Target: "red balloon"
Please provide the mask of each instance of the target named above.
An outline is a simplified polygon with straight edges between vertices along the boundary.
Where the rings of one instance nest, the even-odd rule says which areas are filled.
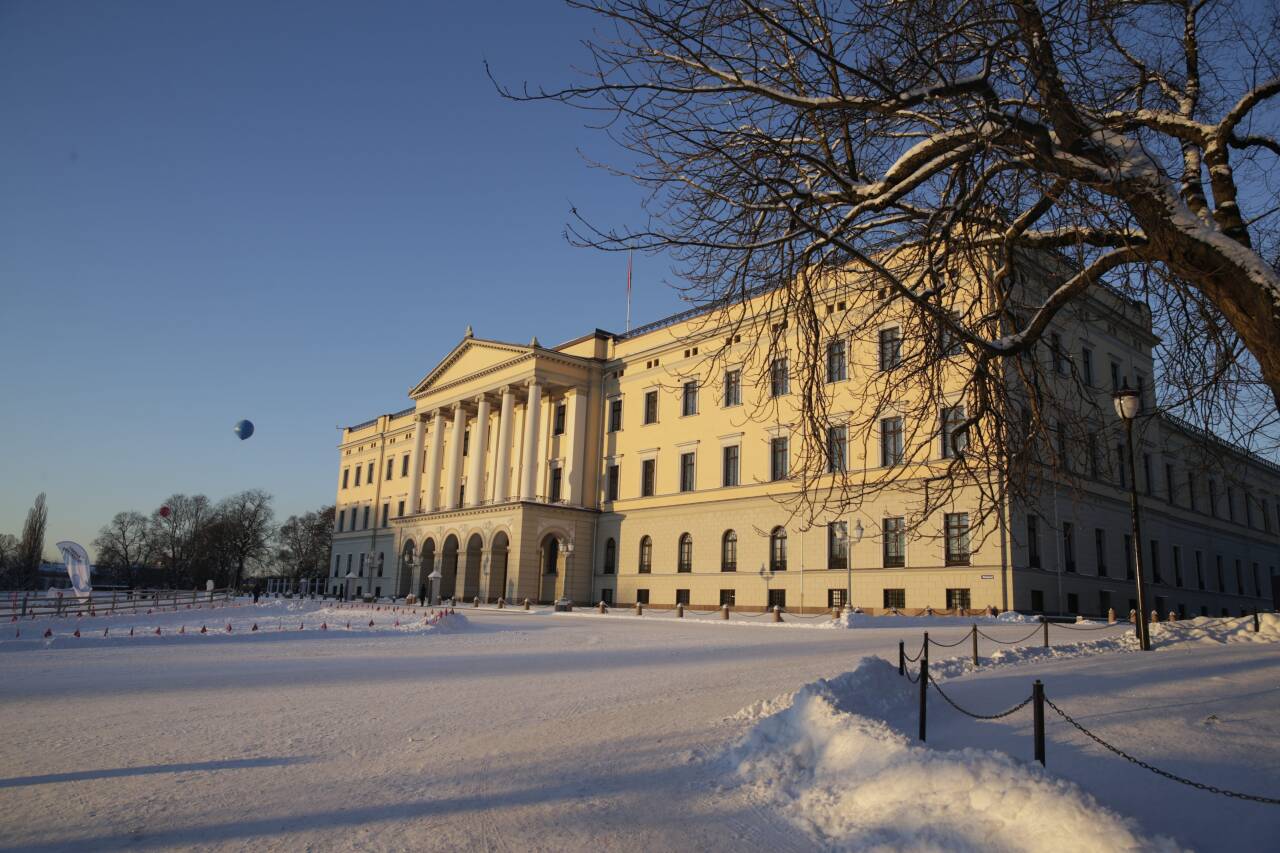
[[[167,506],[162,506],[159,510],[159,515],[163,518],[167,518],[171,513],[171,509]]]

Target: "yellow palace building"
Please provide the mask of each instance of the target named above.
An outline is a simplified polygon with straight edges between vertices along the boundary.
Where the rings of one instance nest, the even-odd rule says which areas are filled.
[[[409,393],[409,407],[344,429],[339,449],[335,534],[326,590],[333,595],[390,597],[429,594],[431,573],[439,572],[439,596],[481,600],[672,605],[813,611],[851,603],[868,611],[996,608],[1091,614],[1126,613],[1135,604],[1128,502],[1116,422],[1100,426],[1102,461],[1091,444],[1084,487],[1046,487],[1036,502],[1010,499],[980,519],[963,488],[921,525],[905,524],[907,495],[884,488],[852,510],[800,521],[786,504],[800,486],[791,469],[798,448],[787,357],[756,365],[752,336],[771,329],[766,311],[752,323],[720,325],[705,312],[687,312],[619,335],[598,330],[556,346],[502,342],[467,334]],[[1227,445],[1213,448],[1231,473],[1216,480],[1190,468],[1186,450],[1218,441],[1170,417],[1157,416],[1141,434],[1143,531],[1150,608],[1187,615],[1237,613],[1271,605],[1271,577],[1280,561],[1280,467]],[[885,417],[863,447],[852,429],[867,374],[885,367],[885,347],[903,346],[899,331],[887,324],[872,341],[837,338],[821,342],[834,401],[828,441],[837,442],[839,462],[869,473],[901,459],[904,441],[918,442],[925,457],[946,457],[946,430]],[[1100,399],[1124,381],[1143,387],[1152,375],[1150,319],[1141,307],[1090,302],[1093,321],[1072,325],[1054,338],[1059,352],[1068,352]],[[777,400],[772,418],[756,417],[761,399]]]

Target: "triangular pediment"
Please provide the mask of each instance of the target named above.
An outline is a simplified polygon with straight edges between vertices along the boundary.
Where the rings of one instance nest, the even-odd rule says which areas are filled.
[[[416,399],[431,390],[522,358],[533,352],[533,347],[468,337],[462,340],[435,368],[410,391],[409,396]]]

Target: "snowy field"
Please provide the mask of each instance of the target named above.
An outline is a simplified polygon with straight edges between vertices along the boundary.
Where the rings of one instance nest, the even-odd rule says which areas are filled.
[[[1241,792],[1280,797],[1280,619],[1266,615],[1259,635],[1243,620],[1201,628],[1198,620],[1156,630],[1157,651],[1140,655],[1122,626],[1081,632],[1053,626],[1047,653],[1035,625],[987,620],[981,631],[1024,648],[980,640],[981,667],[970,672],[967,620],[858,620],[847,631],[822,618],[771,625],[767,618],[692,616],[458,610],[443,619],[429,610],[342,608],[295,601],[224,608],[0,625],[0,850],[198,849],[221,850],[707,850],[988,850],[1274,849],[1280,807],[1231,799],[1168,781],[1111,755],[1048,711],[1047,768],[1032,763],[1031,708],[989,723],[963,717],[930,692],[928,746],[915,741],[918,690],[896,674],[898,639],[914,654],[923,631],[956,648],[931,650],[933,675],[954,702],[983,714],[1004,710],[1026,698],[1038,677],[1049,699],[1097,735],[1172,773]]]

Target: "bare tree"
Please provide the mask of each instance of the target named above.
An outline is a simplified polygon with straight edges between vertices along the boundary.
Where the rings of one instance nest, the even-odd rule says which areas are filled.
[[[912,475],[924,490],[923,512],[939,504],[956,468],[968,473],[1031,471],[1037,461],[1067,468],[1099,417],[1080,401],[1079,365],[1068,363],[1069,382],[1048,376],[1042,357],[1053,329],[1113,313],[1156,329],[1163,404],[1240,441],[1270,434],[1280,399],[1280,279],[1274,261],[1280,241],[1270,172],[1280,151],[1271,100],[1280,94],[1280,29],[1275,4],[1206,0],[1046,2],[1042,0],[776,0],[569,0],[601,18],[579,83],[558,90],[500,90],[517,99],[561,101],[588,110],[627,153],[615,170],[648,188],[651,222],[639,230],[598,226],[576,211],[570,239],[603,249],[668,251],[677,261],[685,299],[709,312],[704,329],[765,322],[774,334],[751,342],[760,379],[782,357],[800,396],[800,473],[809,478],[810,516],[872,486],[865,476],[830,476],[829,407],[822,342],[835,337],[869,340],[891,319],[909,343],[891,370],[872,370],[850,441],[867,443],[889,409],[908,410],[907,429],[928,431],[960,386],[964,413],[950,426],[970,442],[945,477]],[[907,434],[908,457],[924,436]]]
[[[0,579],[7,584],[10,568],[17,554],[19,542],[15,536],[7,534],[0,534]]]
[[[287,576],[293,578],[312,578],[325,576],[330,552],[334,519],[334,506],[326,506],[317,511],[307,512],[300,516],[290,516],[279,529],[278,538],[280,547],[278,558]]]
[[[98,564],[114,570],[132,586],[136,584],[139,570],[151,560],[154,551],[150,537],[150,524],[145,516],[135,511],[123,511],[116,514],[108,524],[103,526],[93,543],[96,553]]]
[[[39,569],[44,557],[44,541],[47,523],[47,510],[44,493],[39,493],[28,513],[12,564],[11,571],[12,585],[21,588],[33,588],[37,583]]]
[[[150,517],[148,538],[153,549],[154,556],[163,563],[170,573],[170,583],[184,585],[192,580],[191,573],[192,563],[198,551],[203,530],[213,517],[213,509],[207,497],[203,495],[173,494],[162,504],[170,509],[166,517],[158,508]]]
[[[271,495],[261,490],[246,490],[222,500],[217,506],[217,517],[223,530],[225,548],[233,569],[229,580],[232,587],[237,586],[244,575],[245,568],[251,563],[269,557],[272,538],[274,517]]]

